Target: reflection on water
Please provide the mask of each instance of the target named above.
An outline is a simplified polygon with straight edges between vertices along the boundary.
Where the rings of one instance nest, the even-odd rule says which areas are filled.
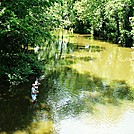
[[[116,45],[108,43],[97,41],[92,40],[76,34],[70,37],[68,42],[75,45],[73,51],[66,55],[63,55],[64,59],[66,59],[71,64],[66,66],[69,68],[62,69],[55,73],[56,77],[58,75],[59,77],[54,78],[53,85],[54,89],[48,91],[48,99],[47,101],[51,108],[51,114],[54,121],[55,127],[55,131],[59,134],[90,134],[88,133],[95,134],[133,134],[134,130],[133,124],[134,122],[134,111],[133,96],[132,94],[134,82],[133,63],[133,50],[126,48],[117,47]]]
[[[87,113],[83,113],[78,117],[72,119],[68,119],[62,120],[58,125],[62,128],[59,130],[60,134],[68,134],[72,132],[75,134],[79,134],[83,132],[85,134],[91,133],[94,134],[98,134],[96,133],[103,134],[120,134],[118,133],[125,134],[133,134],[134,130],[133,125],[134,121],[133,119],[134,115],[134,111],[132,110],[129,111],[125,110],[129,107],[129,103],[127,108],[126,106],[125,109],[123,107],[107,106],[101,106],[103,105],[97,106],[97,110],[99,110],[99,112],[97,111],[96,113],[92,114]]]
[[[79,118],[67,119],[61,121],[58,125],[57,130],[59,134],[82,134],[80,133],[87,134],[119,134],[133,134],[134,130],[133,125],[134,111],[133,113],[127,112],[129,113],[125,113],[122,117],[121,116],[119,121],[115,123],[109,120],[111,119],[109,117],[107,121],[103,121],[103,117],[102,115],[101,120],[94,118],[94,116],[86,114],[87,115],[83,115]]]
[[[73,38],[72,38],[71,42],[75,43],[80,42],[84,46],[87,44],[91,45],[90,46],[88,49],[88,51],[84,49],[71,53],[71,54],[75,55],[73,56],[78,58],[85,57],[90,57],[90,58],[89,60],[90,61],[84,61],[78,60],[77,63],[72,65],[72,69],[73,68],[77,69],[80,73],[89,72],[91,73],[89,74],[97,75],[97,76],[105,79],[106,78],[110,80],[124,80],[130,84],[132,86],[134,85],[134,81],[133,80],[134,76],[133,67],[133,50],[128,48],[124,48],[118,47],[115,45],[110,44],[108,43],[97,41],[84,39],[81,37],[75,38],[77,37]],[[101,48],[104,48],[100,50],[99,52],[97,48],[96,51],[93,51],[94,45]],[[90,60],[91,59],[93,59],[94,60]],[[93,49],[92,47],[93,45]]]
[[[48,74],[45,74],[44,80],[42,80],[40,90],[40,98],[42,110],[38,106],[32,111],[28,109],[29,102],[29,97],[26,99],[19,99],[19,96],[17,96],[18,100],[17,107],[10,108],[15,105],[11,103],[9,107],[10,111],[5,113],[3,111],[0,116],[3,120],[0,122],[3,126],[3,130],[16,130],[15,134],[28,134],[26,133],[35,134],[134,134],[134,105],[133,101],[134,93],[133,89],[134,87],[134,68],[133,64],[134,54],[133,50],[126,48],[117,47],[116,45],[108,43],[92,40],[93,39],[84,38],[85,34],[80,36],[77,34],[72,34],[69,39],[67,35],[66,37],[69,42],[69,53],[62,55],[62,65],[60,65]],[[3,105],[2,110],[7,109],[6,105]],[[10,127],[4,126],[3,121],[7,125],[11,125]],[[22,100],[27,100],[23,104]],[[12,101],[7,102],[3,104],[7,104]],[[17,119],[16,115],[20,115]],[[10,119],[12,123],[10,123],[8,119]],[[13,98],[15,103],[16,98]],[[29,89],[32,87],[28,87],[28,91]],[[11,115],[14,115],[12,119]],[[3,131],[0,129],[1,133]],[[12,114],[8,113],[12,112]],[[9,115],[9,117],[5,115]],[[28,103],[27,105],[24,104]]]
[[[113,83],[108,87],[104,90],[103,85],[102,79],[101,79],[87,75],[80,74],[76,71],[74,71],[68,68],[55,72],[55,78],[52,83],[54,88],[49,90],[48,94],[47,103],[51,108],[51,114],[54,121],[55,127],[55,131],[59,134],[78,134],[82,133],[86,134],[90,133],[95,134],[97,133],[102,134],[118,134],[119,130],[123,134],[133,134],[134,130],[133,126],[128,123],[133,124],[134,122],[133,118],[134,114],[134,105],[131,101],[127,100],[127,95],[130,100],[127,84],[123,83],[117,81]],[[119,94],[119,89],[125,90]],[[125,98],[121,97],[125,95]]]

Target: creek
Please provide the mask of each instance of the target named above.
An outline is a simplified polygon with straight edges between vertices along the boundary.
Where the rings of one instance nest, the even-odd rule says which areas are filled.
[[[58,35],[63,36],[64,47],[63,52],[60,63],[48,77],[41,81],[42,85],[40,87],[41,94],[40,105],[45,108],[39,109],[37,105],[35,112],[29,115],[29,110],[25,111],[26,109],[25,107],[19,114],[16,111],[15,116],[8,118],[12,120],[12,124],[18,121],[20,118],[14,119],[16,114],[18,114],[18,117],[21,113],[28,121],[28,123],[20,122],[25,125],[23,129],[18,129],[17,125],[11,127],[16,127],[17,130],[11,133],[18,134],[25,134],[29,133],[36,134],[99,134],[134,134],[134,105],[133,101],[134,93],[134,50],[130,48],[123,48],[113,44],[93,39],[91,35],[74,34],[64,31],[64,33],[59,32]],[[3,125],[11,125],[8,121]],[[0,131],[6,134],[6,131]],[[29,86],[26,88],[29,90]],[[46,92],[42,92],[43,89]],[[25,102],[21,104],[23,106]],[[16,110],[18,107],[16,105]]]

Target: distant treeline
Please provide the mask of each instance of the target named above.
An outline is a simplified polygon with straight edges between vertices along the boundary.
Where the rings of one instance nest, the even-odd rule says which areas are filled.
[[[68,14],[67,12],[65,16],[64,14],[64,18],[70,17],[70,19],[65,19],[67,20],[71,20],[70,26],[71,24],[75,32],[82,33],[89,33],[91,32],[94,36],[100,39],[114,43],[119,44],[124,47],[131,47],[133,46],[134,32],[134,4],[133,0],[85,0],[68,0],[67,2],[68,10]]]

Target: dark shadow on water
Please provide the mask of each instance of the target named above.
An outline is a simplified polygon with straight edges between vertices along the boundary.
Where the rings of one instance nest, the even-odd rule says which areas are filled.
[[[90,52],[88,51],[93,52],[100,52],[105,50],[107,48],[96,45],[92,45],[88,44],[87,45],[83,45],[80,43],[68,43],[68,50],[69,48],[68,53],[71,51],[71,52],[74,51],[72,52],[76,51],[80,50],[78,51],[83,50]]]
[[[77,48],[79,50],[83,50],[93,52],[99,52],[105,50],[105,47],[101,47],[96,45],[97,46],[93,45],[95,46],[88,45],[84,46],[82,45],[78,45]]]
[[[12,134],[14,131],[26,129],[33,121],[33,119],[37,111],[38,111],[42,108],[43,109],[47,109],[43,106],[41,106],[42,99],[40,94],[40,96],[39,100],[35,107],[31,108],[32,103],[31,100],[30,96],[31,86],[32,83],[30,82],[28,82],[24,84],[17,87],[11,88],[5,87],[7,86],[2,86],[2,88],[0,91],[0,133],[5,132],[9,134]]]
[[[79,60],[88,61],[92,61],[96,59],[97,58],[93,58],[89,56],[85,57],[86,56],[82,57],[77,57],[73,56],[73,58],[70,54],[69,56],[66,56],[66,58],[71,58],[75,60]]]
[[[3,96],[1,93],[0,104],[0,131],[11,132],[15,130],[22,129],[26,127],[31,121],[32,117],[32,114],[29,113],[29,108],[28,110],[30,103],[30,102],[28,98],[27,97],[27,96],[20,95],[19,93],[13,93],[12,89],[10,92],[3,93],[5,94]],[[2,89],[5,90],[7,89]]]

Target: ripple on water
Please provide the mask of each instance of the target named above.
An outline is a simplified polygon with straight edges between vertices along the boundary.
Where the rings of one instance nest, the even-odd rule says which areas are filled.
[[[60,123],[55,124],[55,127],[58,134],[134,134],[134,126],[133,128],[134,120],[134,109],[129,107],[129,105],[128,104],[129,110],[127,110],[126,105],[120,106],[121,107],[113,106],[108,106],[98,105],[96,108],[97,111],[93,114],[89,113],[81,113],[81,115],[77,116],[79,117],[64,119],[58,122]]]

